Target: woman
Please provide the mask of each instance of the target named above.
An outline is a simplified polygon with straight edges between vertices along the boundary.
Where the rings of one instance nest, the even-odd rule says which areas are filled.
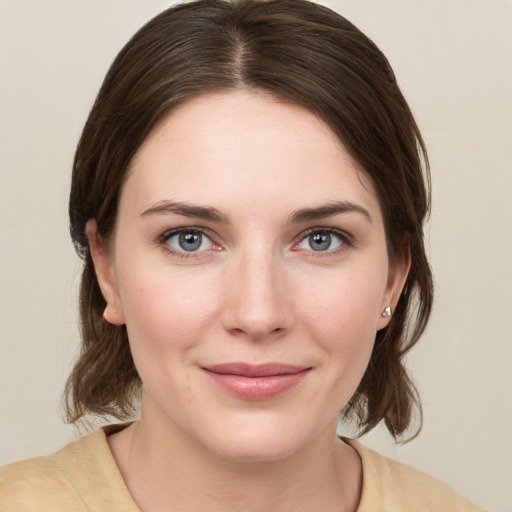
[[[169,9],[144,26],[123,49],[109,71],[85,127],[76,153],[70,199],[72,240],[85,262],[81,286],[82,353],[68,382],[68,415],[74,423],[89,413],[129,419],[141,403],[139,421],[104,428],[50,456],[7,466],[0,472],[0,494],[4,510],[347,510],[480,510],[440,482],[369,451],[354,441],[335,438],[338,412],[366,433],[383,420],[395,440],[403,437],[420,405],[401,359],[417,341],[428,320],[432,302],[432,280],[424,249],[422,225],[430,204],[421,162],[428,163],[421,136],[384,56],[359,30],[330,10],[302,0],[197,1]]]

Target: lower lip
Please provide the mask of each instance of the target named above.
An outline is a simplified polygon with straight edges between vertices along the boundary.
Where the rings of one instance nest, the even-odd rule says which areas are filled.
[[[305,377],[310,369],[306,369],[297,373],[252,377],[247,377],[239,375],[217,373],[205,370],[206,374],[222,389],[231,395],[244,400],[263,400],[275,397],[298,385]]]

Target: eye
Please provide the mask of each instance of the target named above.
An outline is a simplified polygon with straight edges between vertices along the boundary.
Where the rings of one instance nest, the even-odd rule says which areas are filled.
[[[167,234],[165,236],[165,241],[175,252],[202,252],[213,248],[214,246],[213,242],[199,229],[184,228]]]
[[[295,247],[304,250],[311,250],[317,252],[327,252],[334,251],[344,245],[350,245],[350,241],[348,235],[333,229],[318,229],[309,232]]]

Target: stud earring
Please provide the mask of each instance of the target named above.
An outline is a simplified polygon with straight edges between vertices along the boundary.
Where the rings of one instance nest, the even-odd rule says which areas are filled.
[[[392,315],[392,310],[390,306],[387,306],[384,310],[381,315],[383,317],[391,317]]]

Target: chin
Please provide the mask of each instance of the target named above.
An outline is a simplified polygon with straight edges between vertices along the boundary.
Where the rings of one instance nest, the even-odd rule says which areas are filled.
[[[289,422],[282,424],[271,420],[263,421],[244,422],[229,428],[219,428],[216,432],[212,430],[208,440],[204,439],[205,444],[209,444],[212,451],[226,459],[243,462],[268,462],[286,459],[305,448],[314,436],[315,433],[297,429],[297,425]]]

